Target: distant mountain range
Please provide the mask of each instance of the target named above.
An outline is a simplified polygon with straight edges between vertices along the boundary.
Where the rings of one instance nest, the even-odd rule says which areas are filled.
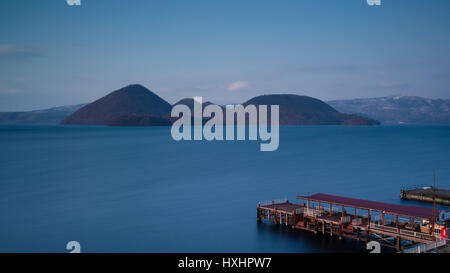
[[[71,125],[103,125],[126,126],[154,126],[170,124],[173,120],[170,116],[172,106],[160,97],[146,88],[140,85],[130,85],[113,92],[100,99],[81,108],[76,111],[63,120],[60,124]],[[280,105],[280,125],[374,125],[379,124],[377,121],[359,116],[340,113],[330,106],[320,100],[305,96],[291,95],[266,95],[253,98],[242,105],[254,104],[255,105]],[[180,104],[184,104],[192,108],[194,104],[192,99],[184,99],[174,105]],[[211,104],[211,102],[205,102],[204,106]]]
[[[0,124],[30,124],[51,125],[58,124],[65,118],[74,112],[86,105],[87,104],[79,104],[77,105],[65,106],[52,108],[48,109],[31,111],[15,112],[0,112]]]
[[[280,104],[280,125],[306,125],[329,124],[354,125],[369,125],[378,124],[377,120],[384,124],[450,124],[450,100],[431,99],[409,96],[397,96],[363,99],[337,100],[325,102],[307,96],[291,95],[266,95],[253,98],[243,104],[267,105]],[[113,92],[102,98],[92,103],[58,107],[48,109],[22,112],[0,112],[0,124],[71,124],[125,126],[170,125],[170,112],[172,107],[169,103],[141,85],[131,85]],[[193,108],[193,99],[183,99],[173,105],[183,104]],[[202,107],[213,103],[205,102]]]
[[[436,99],[431,99],[413,96],[390,96],[385,97],[361,99],[339,100],[330,101],[326,102],[338,110],[342,112],[360,115],[372,118],[377,120],[384,124],[420,124],[425,125],[430,124],[450,124],[450,100]]]

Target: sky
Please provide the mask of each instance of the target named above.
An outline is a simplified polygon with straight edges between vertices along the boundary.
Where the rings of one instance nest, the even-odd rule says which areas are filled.
[[[201,96],[206,100],[222,104],[243,102],[257,95],[280,93],[306,95],[325,100],[376,97],[392,95],[412,95],[425,97],[450,99],[450,0],[382,0],[381,6],[369,6],[365,0],[180,0],[81,0],[81,6],[69,6],[65,0],[2,0],[0,4],[0,111],[23,111],[90,102],[124,86],[136,83],[142,84],[171,103],[187,97]]]

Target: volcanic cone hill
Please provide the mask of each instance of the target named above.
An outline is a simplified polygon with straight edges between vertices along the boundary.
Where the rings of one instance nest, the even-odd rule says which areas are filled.
[[[127,126],[126,121],[132,121],[133,125],[139,124],[146,125],[152,125],[151,120],[157,120],[160,125],[160,118],[169,114],[172,107],[168,102],[141,85],[130,85],[115,91],[83,107],[62,120],[60,124],[82,125],[122,125]],[[121,124],[121,121],[126,123]]]
[[[341,113],[321,100],[306,96],[282,94],[276,95],[264,95],[255,97],[242,104],[245,106],[251,104],[255,105],[279,105],[279,117],[280,125],[376,125],[380,123],[378,121],[366,118],[360,116]],[[270,114],[270,106],[269,107],[268,112]]]

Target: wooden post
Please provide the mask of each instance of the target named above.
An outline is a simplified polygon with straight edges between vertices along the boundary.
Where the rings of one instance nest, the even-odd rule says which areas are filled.
[[[431,229],[432,241],[435,242],[436,240],[435,231],[434,233],[435,229],[435,222],[433,218]]]
[[[333,212],[332,211],[332,203],[330,203],[330,215],[331,217]]]
[[[368,209],[368,215],[367,213],[368,219],[368,223],[366,227],[366,242],[367,244],[370,240],[370,224],[371,220],[370,217],[371,219],[370,214],[370,209]]]
[[[396,227],[399,234],[400,234],[399,223],[399,219],[397,214],[396,217]]]
[[[435,229],[435,221],[434,216],[433,214],[433,218],[431,222],[431,231],[432,241],[435,242],[436,240],[435,231],[434,233]]]
[[[293,214],[293,218],[292,216],[293,224],[292,222],[293,226],[297,223],[296,218],[296,211],[294,208],[292,212]]]
[[[434,177],[433,194],[433,199],[432,214],[431,229],[432,242],[436,241],[435,232],[435,207],[436,187],[436,168],[434,171]]]
[[[383,211],[381,212],[382,218],[382,229],[384,232],[384,212]]]
[[[397,251],[400,251],[401,249],[401,238],[400,237],[396,237],[396,247]]]
[[[401,249],[401,239],[398,235],[396,238],[396,247],[397,251],[400,251]],[[397,214],[396,217],[396,226],[398,234],[400,235],[399,222],[399,218]]]
[[[261,221],[260,204],[258,204],[257,207],[257,222],[260,223]]]
[[[277,209],[275,207],[273,212],[274,214],[274,216],[273,217],[275,225],[278,225],[277,213]]]

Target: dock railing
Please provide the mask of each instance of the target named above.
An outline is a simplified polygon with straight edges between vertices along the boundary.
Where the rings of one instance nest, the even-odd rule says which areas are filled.
[[[370,223],[370,228],[374,230],[384,231],[387,232],[397,234],[399,233],[399,229],[394,227],[379,225],[381,224]]]
[[[370,228],[374,230],[382,231],[387,232],[394,234],[398,234],[399,233],[402,235],[426,241],[431,241],[433,240],[433,236],[429,234],[403,229],[399,229],[394,227],[379,225],[381,224],[370,223]]]
[[[288,199],[286,198],[281,198],[283,199],[278,199],[272,200],[262,201],[258,203],[261,206],[273,205],[287,203],[288,201]]]
[[[307,216],[313,217],[320,216],[323,214],[323,211],[316,209],[304,207],[300,208],[297,208],[295,211],[296,214],[303,214]]]
[[[304,208],[302,207],[303,208],[299,208],[295,209],[295,214],[303,214],[304,212]]]
[[[351,220],[351,216],[345,216],[341,217],[341,223],[344,224],[350,223],[352,219]]]
[[[352,219],[352,225],[357,226],[362,224],[362,218],[358,218],[360,217]]]
[[[418,246],[411,248],[406,249],[401,252],[405,253],[425,253],[436,249],[443,246],[447,245],[447,243],[448,243],[446,239],[440,239],[428,244],[419,244]]]

